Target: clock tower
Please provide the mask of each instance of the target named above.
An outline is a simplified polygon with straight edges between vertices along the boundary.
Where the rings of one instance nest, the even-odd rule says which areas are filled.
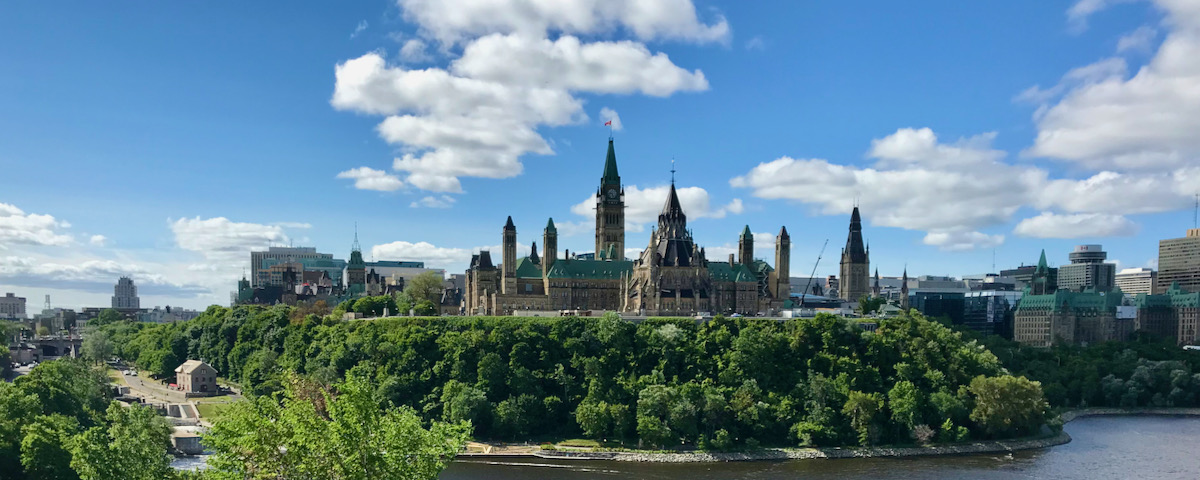
[[[623,260],[625,245],[624,237],[625,223],[624,215],[625,211],[624,193],[619,177],[612,138],[610,136],[604,170],[596,198],[595,251],[596,259],[600,259],[609,252],[613,252],[613,260]]]

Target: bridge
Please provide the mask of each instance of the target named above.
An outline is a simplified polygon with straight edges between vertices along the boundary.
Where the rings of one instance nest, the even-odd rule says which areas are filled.
[[[17,345],[18,348],[23,346],[30,345],[34,348],[32,355],[32,360],[43,361],[43,359],[60,357],[64,356],[77,357],[80,355],[82,347],[82,338],[78,336],[40,336],[33,339],[27,339],[20,341]],[[21,355],[18,353],[14,360]]]

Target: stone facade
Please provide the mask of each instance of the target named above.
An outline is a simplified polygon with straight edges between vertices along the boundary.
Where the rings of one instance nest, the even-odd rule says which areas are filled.
[[[869,248],[864,245],[859,208],[855,206],[852,212],[847,242],[842,251],[840,266],[838,292],[839,298],[849,302],[857,302],[862,296],[871,294],[869,279]]]
[[[740,250],[742,259],[725,262],[709,262],[702,248],[694,244],[673,183],[663,210],[646,250],[635,260],[624,259],[625,208],[623,187],[620,182],[613,143],[610,138],[603,173],[596,196],[596,251],[587,258],[558,252],[556,227],[550,218],[542,234],[543,255],[538,256],[535,243],[529,255],[521,257],[516,253],[517,229],[510,216],[502,230],[502,264],[492,264],[490,251],[483,251],[474,256],[467,272],[462,304],[466,315],[509,315],[523,310],[544,311],[604,310],[649,315],[691,315],[703,312],[750,315],[780,309],[788,299],[789,293],[787,264],[790,260],[790,239],[783,228],[777,239],[775,260],[780,272],[763,261],[753,259],[753,239],[745,240],[750,228],[744,230]]]
[[[1200,338],[1198,331],[1200,319],[1200,293],[1191,293],[1184,291],[1177,283],[1170,286],[1163,294],[1153,295],[1141,294],[1136,297],[1135,302],[1137,308],[1135,329],[1173,340],[1179,345],[1195,345]]]
[[[215,369],[206,363],[196,360],[188,360],[175,369],[176,377],[176,384],[187,394],[216,394],[218,390],[216,379],[217,373]]]

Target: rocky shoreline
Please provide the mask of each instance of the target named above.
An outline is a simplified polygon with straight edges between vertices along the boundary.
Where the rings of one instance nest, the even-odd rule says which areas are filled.
[[[1072,439],[1064,430],[1057,434],[1033,438],[993,441],[970,442],[950,445],[903,447],[792,448],[764,449],[752,452],[703,452],[671,453],[541,450],[532,451],[533,456],[546,459],[577,460],[602,460],[630,462],[683,463],[812,459],[824,459],[978,454],[985,453],[1009,453],[1022,450],[1046,448],[1068,443]],[[1091,416],[1128,415],[1183,416],[1200,416],[1200,408],[1144,408],[1130,409],[1108,408],[1092,408],[1065,412],[1060,417],[1064,424],[1076,419]]]

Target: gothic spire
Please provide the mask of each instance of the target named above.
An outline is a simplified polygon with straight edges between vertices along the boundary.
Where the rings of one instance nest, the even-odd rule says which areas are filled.
[[[867,262],[867,255],[862,236],[862,230],[861,219],[858,207],[856,205],[852,211],[851,221],[849,227],[849,232],[844,254],[849,256],[850,261],[856,263],[863,263]]]
[[[544,230],[548,233],[555,233],[556,235],[556,228],[555,226],[552,218],[549,218],[547,225]]]
[[[615,154],[614,146],[612,138],[610,138],[608,144],[607,156],[606,157],[604,171],[601,181],[601,185],[619,185],[620,181]]]
[[[741,235],[742,239],[743,238],[753,239],[753,235],[748,225],[746,225]]]
[[[504,230],[515,230],[515,226],[511,216],[508,216],[507,219],[506,223],[504,227]]]

